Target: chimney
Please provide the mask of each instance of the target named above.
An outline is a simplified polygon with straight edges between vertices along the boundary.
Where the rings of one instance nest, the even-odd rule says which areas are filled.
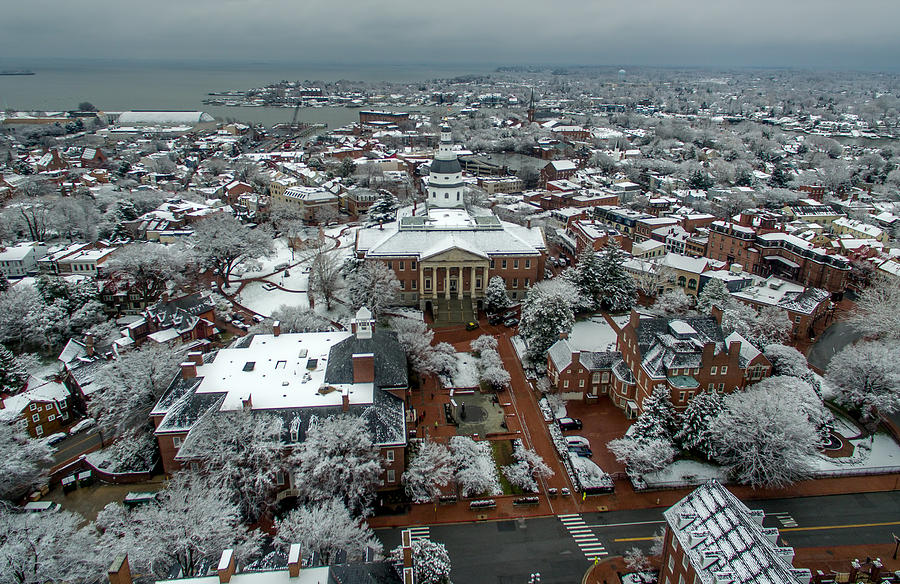
[[[578,363],[580,359],[580,351],[572,351],[571,354],[571,362],[574,364]]]
[[[720,327],[722,322],[723,313],[722,309],[716,305],[712,305],[711,310],[711,314],[717,322]]]
[[[84,340],[86,351],[86,356],[92,357],[95,355],[94,342],[94,336],[91,334],[86,334]]]
[[[203,353],[199,351],[188,352],[188,360],[196,365],[203,365],[204,363]]]
[[[759,509],[750,510],[749,514],[754,521],[758,525],[762,527],[765,515],[764,511]]]
[[[0,410],[6,409],[5,408],[5,400],[1,395],[0,397]]]
[[[349,411],[350,402],[349,401],[349,389],[345,388],[342,392],[342,411],[345,412]]]
[[[798,584],[810,584],[812,577],[812,572],[808,569],[790,568],[791,575],[794,577],[794,581]],[[873,580],[871,581],[875,582],[878,580]]]
[[[631,310],[628,326],[634,329],[637,329],[639,323],[640,317],[639,313],[633,308]]]
[[[242,405],[243,409],[246,410],[252,409],[252,394],[247,393],[246,397],[241,397]]]
[[[860,562],[858,559],[854,559],[851,563],[850,568],[848,582],[855,582],[857,581],[860,569]]]
[[[108,569],[108,577],[110,584],[132,584],[132,579],[127,554],[116,556]]]
[[[883,568],[883,564],[880,558],[876,558],[872,563],[870,570],[870,580],[873,582],[879,582],[879,577]]]
[[[774,549],[778,556],[782,558],[789,564],[793,563],[794,553],[794,548],[790,547],[778,547]]]
[[[353,370],[353,383],[369,383],[374,382],[374,353],[352,354]]]
[[[298,578],[301,570],[301,547],[299,543],[294,543],[290,545],[288,559],[288,569],[290,578]]]
[[[714,584],[733,584],[734,580],[734,574],[731,572],[724,571],[722,572],[718,572],[714,574]]]
[[[763,528],[761,531],[763,536],[767,538],[772,545],[777,545],[777,541],[779,534],[779,530],[776,528]]]
[[[197,375],[196,364],[192,362],[188,361],[189,362],[182,362],[181,365],[182,378],[185,380],[194,379]]]
[[[234,550],[230,548],[223,551],[217,568],[218,575],[220,584],[227,584],[235,572],[235,565]]]
[[[273,324],[273,334],[276,338],[277,337],[281,334],[281,328],[280,321],[275,321]]]

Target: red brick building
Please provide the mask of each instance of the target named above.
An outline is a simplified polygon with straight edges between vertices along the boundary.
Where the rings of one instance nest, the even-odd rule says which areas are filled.
[[[16,423],[26,430],[32,438],[41,438],[59,432],[70,423],[70,413],[73,402],[72,397],[66,386],[59,382],[42,380],[30,377],[23,392],[10,396],[0,396],[0,423]]]
[[[773,275],[811,287],[821,288],[833,293],[842,293],[846,287],[850,272],[850,262],[845,258],[831,253],[795,236],[776,230],[774,219],[762,217],[754,226],[753,214],[743,213],[739,223],[715,221],[710,226],[707,257],[731,264],[739,262],[747,272],[764,277]]]
[[[577,164],[571,160],[553,160],[546,165],[541,169],[540,176],[541,183],[545,184],[549,181],[553,181],[563,179],[567,179],[574,175],[577,169]]]

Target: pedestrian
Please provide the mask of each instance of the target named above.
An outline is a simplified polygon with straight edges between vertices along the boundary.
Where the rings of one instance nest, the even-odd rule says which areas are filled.
[[[438,427],[438,421],[437,422],[436,420],[434,424],[436,430]]]

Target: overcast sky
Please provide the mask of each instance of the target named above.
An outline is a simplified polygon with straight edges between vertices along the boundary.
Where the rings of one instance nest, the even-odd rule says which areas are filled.
[[[4,60],[38,58],[117,58],[328,63],[437,63],[743,66],[804,66],[896,70],[900,64],[900,0],[517,0],[384,0],[380,2],[359,0],[117,0],[1,0],[0,53]]]

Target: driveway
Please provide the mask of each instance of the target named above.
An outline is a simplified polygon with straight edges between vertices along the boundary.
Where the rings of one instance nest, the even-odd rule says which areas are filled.
[[[65,439],[56,445],[56,451],[54,454],[54,464],[57,465],[73,460],[86,453],[97,449],[102,446],[102,439],[97,429],[86,432],[80,433]]]
[[[822,334],[811,348],[808,355],[808,360],[811,365],[819,370],[824,371],[834,354],[846,346],[861,338],[863,334],[855,329],[845,322],[838,321],[833,324]]]

